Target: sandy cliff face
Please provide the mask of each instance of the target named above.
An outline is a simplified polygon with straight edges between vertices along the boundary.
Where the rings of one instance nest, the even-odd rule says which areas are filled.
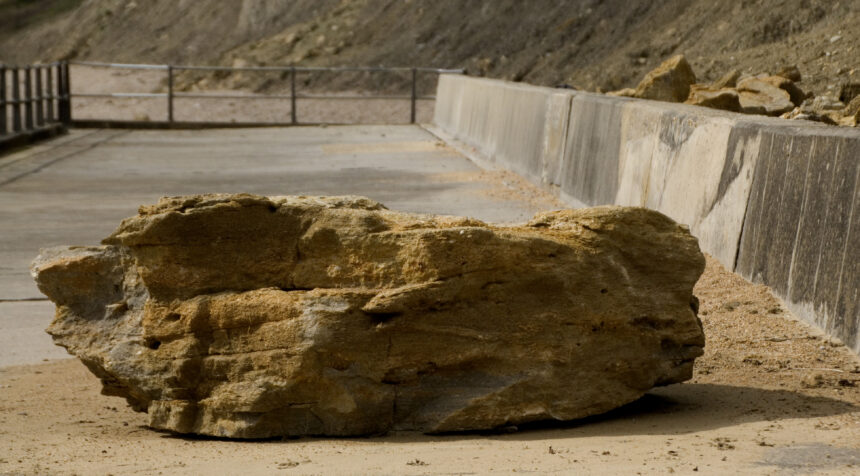
[[[750,73],[777,72],[784,66],[797,64],[804,77],[804,88],[822,94],[846,81],[860,81],[860,28],[860,3],[823,0],[784,0],[750,1],[671,0],[663,2],[644,0],[535,0],[409,0],[177,1],[86,0],[71,11],[56,7],[76,3],[65,0],[41,0],[42,10],[56,13],[17,15],[14,27],[0,30],[0,60],[10,62],[71,58],[129,62],[249,64],[358,65],[466,67],[471,73],[548,85],[567,83],[580,88],[610,90],[633,87],[646,73],[674,54],[685,54],[701,82],[714,81],[732,69]],[[0,18],[11,18],[13,6],[8,0],[0,3]],[[259,78],[244,85],[249,88],[272,87]]]

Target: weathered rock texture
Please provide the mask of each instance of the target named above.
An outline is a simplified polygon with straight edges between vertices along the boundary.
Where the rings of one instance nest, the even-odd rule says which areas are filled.
[[[790,111],[795,107],[791,100],[791,96],[788,91],[773,84],[773,82],[757,77],[748,77],[738,81],[737,88],[739,95],[740,103],[743,113],[777,116]]]
[[[777,75],[764,73],[753,76],[742,76],[738,70],[731,70],[712,84],[695,84],[696,76],[682,54],[671,58],[645,76],[636,89],[629,88],[608,92],[609,96],[630,97],[675,102],[741,113],[775,116],[784,118],[816,121],[834,125],[854,127],[860,125],[860,111],[849,102],[860,94],[860,83],[847,83],[842,86],[839,99],[826,96],[815,97],[803,91],[796,83],[801,81],[802,75],[796,66],[783,67]]]
[[[685,103],[699,106],[731,111],[740,112],[742,108],[739,100],[739,96],[736,90],[732,88],[725,88],[717,89],[703,85],[693,85],[690,90],[690,94]]]
[[[664,62],[646,75],[636,88],[634,96],[639,98],[673,102],[684,102],[688,97],[691,85],[696,83],[696,77],[691,67],[683,55],[676,55]]]
[[[284,435],[362,435],[403,429],[436,432],[483,429],[544,419],[573,419],[600,413],[637,399],[651,387],[688,380],[705,343],[691,289],[704,268],[704,257],[687,229],[655,211],[639,208],[606,207],[541,213],[525,226],[496,227],[471,219],[397,213],[363,197],[263,197],[247,195],[211,195],[163,199],[126,221],[100,246],[44,250],[32,268],[40,289],[57,304],[57,316],[47,331],[103,380],[105,394],[125,397],[136,410],[147,411],[152,428],[246,439]]]

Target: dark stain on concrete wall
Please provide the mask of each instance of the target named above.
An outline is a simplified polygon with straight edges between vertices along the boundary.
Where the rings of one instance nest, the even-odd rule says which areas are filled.
[[[731,130],[727,143],[726,154],[718,186],[717,192],[707,211],[708,214],[713,210],[717,203],[721,201],[730,186],[738,177],[745,164],[755,159],[755,157],[747,156],[751,153],[749,150],[749,143],[753,141],[759,134],[758,128],[746,127],[739,125]]]
[[[860,229],[856,222],[860,217],[854,217],[859,211],[857,188],[860,171],[860,139],[848,136],[834,137],[810,134],[798,134],[796,129],[762,129],[762,143],[752,185],[736,271],[751,280],[767,284],[797,312],[813,319],[830,334],[840,337],[848,346],[857,347],[857,298],[860,281]]]

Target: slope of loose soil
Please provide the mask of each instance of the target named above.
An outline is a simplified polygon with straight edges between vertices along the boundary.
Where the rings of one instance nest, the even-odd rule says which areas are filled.
[[[65,58],[131,62],[248,64],[433,66],[468,68],[470,73],[547,85],[567,83],[580,88],[610,90],[635,85],[643,75],[671,55],[685,53],[701,81],[716,79],[733,67],[745,72],[775,72],[785,65],[797,64],[804,77],[803,87],[818,94],[837,91],[842,82],[860,80],[860,2],[853,0],[669,0],[658,2],[647,0],[323,0],[266,1],[258,0],[176,2],[172,0],[84,0],[76,10],[32,22],[22,29],[0,28],[0,61],[19,62]],[[254,89],[278,87],[269,81],[253,78],[231,79],[230,85]],[[6,0],[0,3],[0,19],[6,9],[22,0]],[[69,0],[31,0],[47,7]],[[186,86],[202,78],[186,78]],[[352,83],[372,81],[354,77]]]

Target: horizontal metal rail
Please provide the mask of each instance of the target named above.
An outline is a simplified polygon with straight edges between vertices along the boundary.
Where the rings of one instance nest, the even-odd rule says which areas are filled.
[[[174,93],[173,98],[185,98],[190,99],[194,98],[207,99],[248,99],[252,100],[275,99],[289,100],[294,96],[281,94],[259,95],[221,94],[197,93]],[[298,99],[321,100],[398,100],[411,99],[411,96],[405,95],[349,96],[315,95],[311,94],[298,94],[294,97]],[[79,97],[102,98],[165,98],[169,97],[169,93],[75,93],[74,96]],[[414,99],[418,100],[435,100],[437,96],[419,96]]]
[[[414,70],[424,73],[453,74],[464,74],[465,70],[461,69],[450,69],[419,67],[328,67],[273,66],[245,66],[241,67],[221,66],[179,65],[155,64],[143,64],[111,63],[84,61],[71,61],[70,65],[124,69],[166,70],[170,68],[177,70],[202,71],[226,71],[289,72],[293,71],[300,72],[407,72]]]
[[[169,65],[147,64],[139,64],[117,63],[108,63],[85,61],[73,61],[68,64],[73,65],[96,67],[126,69],[151,70],[167,70]]]
[[[410,123],[416,123],[416,106],[418,101],[435,100],[435,95],[417,95],[417,79],[419,74],[465,74],[464,70],[420,67],[311,67],[289,66],[245,66],[241,67],[153,64],[110,63],[86,61],[74,61],[71,65],[91,67],[142,70],[157,70],[166,72],[167,93],[116,92],[112,93],[75,93],[74,96],[85,98],[152,99],[167,99],[167,122],[174,123],[174,105],[177,99],[283,100],[290,100],[290,122],[298,125],[297,100],[409,100],[411,105],[410,112]],[[299,93],[296,78],[299,73],[318,73],[331,72],[338,73],[351,72],[374,73],[410,73],[411,95],[334,95]],[[175,90],[175,71],[246,72],[272,72],[287,73],[289,77],[289,94],[237,94],[181,92]]]
[[[74,93],[74,97],[92,97],[115,98],[164,98],[168,97],[168,93]]]

